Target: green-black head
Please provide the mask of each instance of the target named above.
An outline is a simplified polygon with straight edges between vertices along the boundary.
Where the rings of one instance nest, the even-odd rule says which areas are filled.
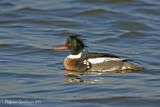
[[[71,35],[71,37],[70,35],[66,41],[65,45],[60,47],[55,47],[52,49],[68,49],[70,51],[71,55],[77,55],[82,52],[85,47],[87,47],[79,37],[81,35]]]

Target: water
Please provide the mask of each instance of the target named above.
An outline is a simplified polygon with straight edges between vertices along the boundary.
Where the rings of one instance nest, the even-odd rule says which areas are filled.
[[[0,3],[0,106],[30,107],[69,106],[91,106],[95,107],[99,106],[110,107],[159,107],[160,103],[160,43],[160,3],[155,0],[75,0],[44,0],[13,0],[1,0]],[[82,75],[67,77],[62,76],[68,73],[63,68],[63,59],[70,53],[64,50],[58,51],[52,50],[52,47],[56,46],[60,46],[64,44],[66,39],[69,34],[81,34],[87,45],[90,52],[103,52],[110,53],[134,60],[136,64],[145,67],[143,71],[132,73],[86,73]]]

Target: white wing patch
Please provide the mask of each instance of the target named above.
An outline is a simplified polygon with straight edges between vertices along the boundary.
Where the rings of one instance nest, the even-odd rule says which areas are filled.
[[[119,58],[112,58],[102,57],[100,58],[88,58],[90,59],[86,60],[92,64],[103,63],[103,62],[112,61],[121,61],[125,59]],[[85,62],[84,61],[84,63],[85,63]]]

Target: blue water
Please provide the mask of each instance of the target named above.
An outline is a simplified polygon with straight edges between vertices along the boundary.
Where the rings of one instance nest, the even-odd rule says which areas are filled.
[[[159,107],[160,103],[160,32],[160,3],[155,0],[75,0],[56,0],[37,0],[1,0],[0,3],[0,106],[27,107],[32,107],[71,106],[90,106],[97,107],[101,106],[108,107]],[[112,53],[116,55],[134,60],[134,63],[145,68],[144,70],[132,73],[100,73],[96,72],[90,73],[76,74],[69,77],[63,77],[69,72],[64,70],[63,65],[63,60],[70,53],[66,50],[53,50],[52,47],[64,45],[65,41],[70,34],[80,34],[84,36],[80,37],[85,40],[89,52],[101,52]],[[83,54],[87,53],[85,50]]]

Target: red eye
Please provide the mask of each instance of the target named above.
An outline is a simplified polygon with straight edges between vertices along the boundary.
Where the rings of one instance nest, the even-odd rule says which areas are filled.
[[[69,47],[70,46],[73,44],[69,43]]]

